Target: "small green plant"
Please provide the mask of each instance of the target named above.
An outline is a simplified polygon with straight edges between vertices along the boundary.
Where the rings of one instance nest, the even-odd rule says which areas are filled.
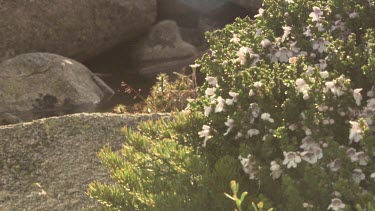
[[[247,196],[248,192],[243,192],[240,197],[239,199],[237,195],[239,188],[239,183],[235,183],[237,182],[233,180],[230,183],[231,189],[233,193],[233,195],[232,196],[226,193],[225,194],[227,197],[235,202],[237,209],[234,210],[237,211],[243,211],[242,206],[246,196]],[[252,203],[252,207],[254,210],[255,211],[263,211],[264,203],[261,201],[256,204],[253,201]],[[271,208],[266,211],[273,211],[273,208]]]
[[[147,113],[156,112],[163,112],[180,111],[186,108],[190,100],[197,98],[197,93],[196,72],[194,66],[193,73],[189,75],[186,75],[178,73],[174,73],[176,78],[177,79],[171,80],[168,75],[164,74],[159,74],[156,79],[157,79],[156,83],[151,89],[149,96],[146,98],[143,97],[139,91],[133,88],[126,84],[121,84],[125,92],[130,94],[134,94],[134,99],[138,98],[142,100],[141,102],[131,106],[117,105],[114,109],[114,113],[137,112]]]

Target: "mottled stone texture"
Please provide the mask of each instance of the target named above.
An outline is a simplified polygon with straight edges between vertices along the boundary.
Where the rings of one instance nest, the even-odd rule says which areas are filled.
[[[106,50],[121,42],[128,41],[145,32],[155,21],[157,13],[156,4],[156,0],[0,0],[0,61],[7,59],[18,54],[34,52],[45,52],[54,53],[81,61],[85,60]]]
[[[110,146],[115,150],[121,149],[122,145],[127,143],[120,129],[125,126],[135,129],[139,122],[147,120],[153,120],[170,117],[166,114],[140,115],[98,114],[100,113],[88,114],[82,113],[71,115],[42,119],[31,122],[5,126],[0,126],[0,211],[36,211],[98,210],[94,202],[85,193],[89,184],[95,180],[102,182],[110,182],[111,180],[107,171],[97,158],[97,154],[105,145]]]

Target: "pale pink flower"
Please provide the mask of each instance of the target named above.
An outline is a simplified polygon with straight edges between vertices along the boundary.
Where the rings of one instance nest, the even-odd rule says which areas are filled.
[[[362,96],[360,92],[362,91],[362,88],[357,88],[359,89],[354,89],[353,92],[353,96],[355,100],[357,105],[360,106],[361,104]]]
[[[279,49],[275,54],[275,55],[279,60],[281,62],[288,62],[290,57],[294,56],[293,55],[293,54],[290,50],[285,47],[283,47]]]
[[[357,143],[358,142],[362,139],[364,131],[363,131],[358,122],[353,121],[349,121],[349,122],[352,126],[352,129],[351,127],[349,137],[350,141],[350,143],[353,141]]]
[[[315,41],[313,45],[313,49],[316,50],[321,53],[326,52],[327,52],[327,47],[330,43],[331,42],[327,41],[322,37],[319,37],[321,38],[317,38],[319,39]]]
[[[310,13],[309,17],[311,17],[313,22],[315,22],[319,21],[321,16],[323,15],[323,11],[320,11],[322,10],[318,7],[313,7],[313,12]]]
[[[281,40],[283,43],[284,41],[289,35],[291,33],[292,27],[288,26],[283,26],[285,27],[282,27],[284,31],[284,33]]]

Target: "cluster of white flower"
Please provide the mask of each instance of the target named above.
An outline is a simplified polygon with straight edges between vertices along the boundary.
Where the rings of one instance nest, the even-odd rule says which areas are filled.
[[[333,40],[329,33],[341,31],[343,36],[349,33],[343,18],[338,15],[330,25],[323,16],[325,11],[332,12],[325,8],[313,7],[307,22],[312,24],[305,26],[303,34],[311,42],[307,49],[302,49],[295,40],[293,27],[286,25],[282,26],[283,34],[272,41],[270,37],[266,37],[261,29],[256,29],[255,35],[261,41],[260,45],[263,49],[264,55],[253,52],[259,48],[246,47],[242,46],[237,52],[235,63],[252,67],[262,64],[259,62],[265,55],[269,58],[263,62],[280,63],[286,63],[287,68],[297,66],[299,59],[308,58],[308,65],[303,66],[303,73],[293,82],[296,92],[304,98],[306,104],[318,96],[323,99],[314,105],[320,118],[314,117],[313,124],[304,124],[312,117],[305,110],[300,113],[300,122],[284,122],[289,130],[297,134],[304,132],[306,136],[302,139],[301,150],[287,150],[283,152],[284,159],[275,159],[270,162],[270,176],[275,180],[288,173],[288,169],[297,167],[303,161],[309,164],[323,163],[322,167],[335,173],[341,170],[347,159],[331,157],[329,161],[323,159],[323,150],[330,147],[329,142],[319,136],[320,130],[314,126],[332,127],[343,122],[338,122],[337,116],[344,117],[348,119],[351,126],[348,139],[349,144],[357,144],[363,139],[366,127],[373,125],[375,114],[375,86],[367,94],[367,106],[360,111],[363,98],[361,92],[362,88],[350,89],[350,80],[342,76],[335,78],[335,73],[330,63],[330,59],[327,55]],[[210,102],[204,109],[205,116],[209,116],[211,112],[222,113],[226,118],[226,122],[214,123],[221,126],[225,125],[226,131],[223,135],[229,137],[233,135],[234,139],[265,139],[268,132],[272,133],[275,128],[269,127],[278,124],[279,116],[272,113],[267,113],[268,109],[261,108],[256,100],[267,87],[266,81],[253,81],[248,90],[248,96],[242,96],[244,92],[234,90],[223,93],[218,84],[216,77],[207,76],[206,80],[210,87],[205,90],[205,95]],[[353,147],[342,146],[339,150],[344,150],[354,165],[351,176],[354,182],[359,184],[367,177],[375,179],[375,172],[370,174],[364,167],[371,163],[371,156],[366,149],[362,151],[357,150]],[[228,112],[236,106],[244,98],[250,99],[249,108],[243,109],[249,115],[243,118],[247,121],[245,125]],[[257,171],[253,157],[249,154],[247,158],[239,157],[244,172],[249,175],[249,179],[255,179]],[[339,211],[345,209],[345,204],[338,198],[333,198],[327,210]],[[205,124],[199,134],[204,140],[205,147],[207,140],[211,138],[210,131],[217,131]],[[328,101],[343,98],[352,100],[350,106],[343,106],[339,103],[335,105]],[[241,41],[238,34],[234,34],[230,42],[236,44],[235,46],[241,46]],[[354,11],[348,14],[350,19],[358,18],[358,14]],[[262,17],[265,11],[261,8],[255,18]],[[294,3],[294,0],[285,0],[289,3]],[[356,118],[363,118],[365,123]],[[218,96],[220,92],[223,96]]]

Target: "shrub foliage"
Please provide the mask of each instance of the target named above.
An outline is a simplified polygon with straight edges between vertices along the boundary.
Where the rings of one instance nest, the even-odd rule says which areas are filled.
[[[115,184],[109,185],[94,182],[87,193],[97,199],[110,210],[228,210],[235,208],[223,193],[230,192],[227,184],[234,179],[242,185],[236,191],[249,193],[240,205],[246,210],[253,210],[251,201],[260,202],[265,209],[273,207],[277,210],[372,210],[375,193],[375,166],[373,161],[375,156],[374,118],[375,110],[375,7],[373,0],[265,0],[255,19],[239,19],[222,29],[206,35],[211,51],[203,56],[197,63],[202,71],[207,74],[206,83],[198,90],[199,96],[183,113],[173,114],[170,120],[143,124],[137,133],[126,129],[126,142],[121,152],[114,152],[109,149],[103,149],[99,156],[110,171]]]

